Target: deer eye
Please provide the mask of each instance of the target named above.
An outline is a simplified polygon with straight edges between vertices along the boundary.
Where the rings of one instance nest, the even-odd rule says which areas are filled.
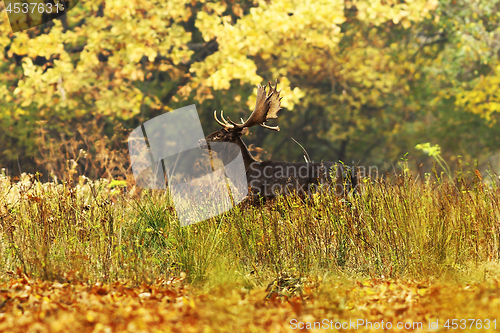
[[[220,139],[222,136],[222,134],[220,133],[216,135],[216,139]]]

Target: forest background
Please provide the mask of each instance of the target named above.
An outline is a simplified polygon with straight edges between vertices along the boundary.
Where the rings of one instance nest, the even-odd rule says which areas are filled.
[[[441,155],[453,168],[459,158],[463,163],[478,163],[482,171],[489,164],[498,171],[500,167],[498,122],[500,118],[500,1],[452,0],[358,0],[192,1],[82,0],[66,16],[46,25],[16,33],[12,32],[4,5],[0,4],[0,165],[10,174],[40,170],[45,178],[71,168],[92,177],[126,177],[130,175],[126,141],[128,133],[143,122],[160,114],[195,103],[206,135],[219,127],[213,119],[213,110],[222,110],[232,119],[247,118],[255,101],[256,85],[278,79],[284,97],[278,122],[282,131],[277,134],[262,128],[253,128],[245,142],[266,149],[260,158],[293,161],[302,161],[302,150],[290,137],[301,143],[314,161],[326,160],[377,166],[388,171],[407,153],[414,168],[431,158],[414,147],[427,142],[441,146]]]

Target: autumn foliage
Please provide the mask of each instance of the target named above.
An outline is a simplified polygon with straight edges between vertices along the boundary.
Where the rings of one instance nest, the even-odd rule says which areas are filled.
[[[89,145],[74,129],[78,124],[84,125],[89,132],[112,137],[117,123],[129,130],[161,113],[196,102],[206,133],[216,128],[210,116],[214,109],[224,109],[231,119],[244,118],[254,101],[256,85],[279,79],[282,89],[284,113],[280,123],[284,135],[278,140],[257,129],[249,138],[250,143],[265,147],[276,158],[291,161],[301,159],[301,150],[289,137],[293,137],[305,146],[313,160],[339,160],[380,166],[394,163],[407,152],[419,154],[412,147],[423,142],[439,143],[447,160],[454,160],[458,154],[468,163],[477,158],[484,164],[497,149],[498,133],[494,128],[498,118],[498,102],[495,94],[498,64],[496,37],[499,22],[497,2],[415,0],[411,1],[332,0],[324,1],[160,1],[86,0],[78,3],[64,19],[23,32],[12,33],[6,14],[2,13],[0,25],[0,138],[3,144],[0,163],[12,173],[34,170],[35,166],[48,177],[50,171],[61,172],[53,166],[47,173],[44,160],[40,158],[40,130],[57,141],[63,135],[84,145]],[[101,169],[94,175],[109,177]],[[86,151],[93,156],[98,154],[94,151]]]
[[[400,331],[428,331],[429,323],[438,320],[441,329],[448,319],[494,320],[499,311],[500,209],[498,165],[499,75],[500,1],[450,0],[263,0],[221,1],[81,0],[65,17],[29,30],[12,33],[3,2],[0,2],[0,317],[1,332],[292,332],[291,320],[302,322],[363,320],[424,325]],[[256,86],[277,79],[283,90],[278,134],[255,127],[245,140],[263,157],[292,162],[302,160],[302,150],[289,137],[304,145],[312,159],[377,166],[382,177],[365,178],[360,193],[341,198],[320,194],[304,200],[291,196],[260,205],[241,205],[208,221],[180,228],[169,191],[143,191],[134,185],[126,143],[128,133],[145,121],[177,108],[195,103],[206,135],[219,127],[212,119],[213,110],[223,110],[232,120],[246,118],[255,102]],[[489,329],[474,326],[467,331]]]
[[[478,318],[479,325],[466,320],[465,327],[470,331],[496,331],[494,321],[498,312],[498,280],[488,282],[452,286],[430,281],[403,281],[388,279],[349,282],[308,280],[304,282],[304,294],[290,297],[278,296],[267,297],[264,288],[253,290],[230,288],[217,288],[208,293],[185,286],[182,277],[156,281],[153,285],[135,285],[124,282],[101,284],[46,282],[22,276],[1,285],[0,331],[7,332],[177,332],[200,332],[206,330],[221,332],[294,332],[299,327],[323,328],[327,332],[332,322],[344,324],[346,332],[367,332],[374,331],[362,326],[352,326],[358,319],[387,326],[390,322],[394,332],[430,332],[429,323],[438,321],[442,330],[448,319]],[[456,325],[465,325],[458,320]],[[410,329],[396,329],[404,326]]]
[[[365,180],[361,194],[343,199],[323,194],[304,201],[296,197],[285,197],[261,206],[240,206],[215,218],[186,227],[180,227],[171,198],[166,191],[139,191],[124,181],[91,180],[81,176],[77,184],[41,182],[34,176],[24,175],[18,180],[0,176],[0,211],[2,239],[0,262],[0,330],[11,332],[35,331],[64,332],[70,327],[78,332],[189,331],[196,332],[211,328],[220,331],[292,331],[290,320],[313,322],[327,319],[338,322],[361,319],[376,322],[428,324],[438,319],[442,326],[446,319],[493,319],[498,310],[498,279],[499,185],[484,186],[478,171],[473,183],[459,177],[454,184],[445,178],[412,179],[404,164],[399,175],[382,180]]]

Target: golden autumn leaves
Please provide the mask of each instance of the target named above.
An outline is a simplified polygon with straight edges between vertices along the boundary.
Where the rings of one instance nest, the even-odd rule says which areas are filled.
[[[279,293],[267,294],[263,287],[258,287],[253,290],[243,288],[218,286],[207,292],[185,284],[184,277],[159,278],[154,283],[137,285],[129,281],[121,281],[108,284],[80,282],[76,280],[57,282],[42,281],[30,278],[18,271],[17,275],[0,285],[0,332],[198,332],[211,329],[220,332],[291,332],[297,323],[330,322],[355,322],[360,319],[366,321],[391,323],[395,329],[398,322],[411,326],[419,323],[426,329],[429,323],[439,320],[441,328],[447,319],[458,318],[494,319],[500,305],[499,280],[493,280],[477,284],[446,284],[424,280],[420,281],[383,279],[321,282],[321,279],[307,279],[302,296]],[[357,332],[369,331],[361,328]]]

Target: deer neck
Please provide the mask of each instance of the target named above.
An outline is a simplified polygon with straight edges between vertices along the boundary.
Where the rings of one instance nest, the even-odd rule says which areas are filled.
[[[236,143],[239,147],[241,152],[245,167],[246,171],[250,167],[251,163],[256,162],[257,162],[253,157],[249,151],[247,147],[240,137],[236,141]]]
[[[230,163],[241,153],[244,165],[246,171],[253,162],[257,162],[250,153],[247,147],[239,137],[235,140],[230,142],[230,144],[221,151],[216,154],[222,161],[224,165],[228,165]]]

